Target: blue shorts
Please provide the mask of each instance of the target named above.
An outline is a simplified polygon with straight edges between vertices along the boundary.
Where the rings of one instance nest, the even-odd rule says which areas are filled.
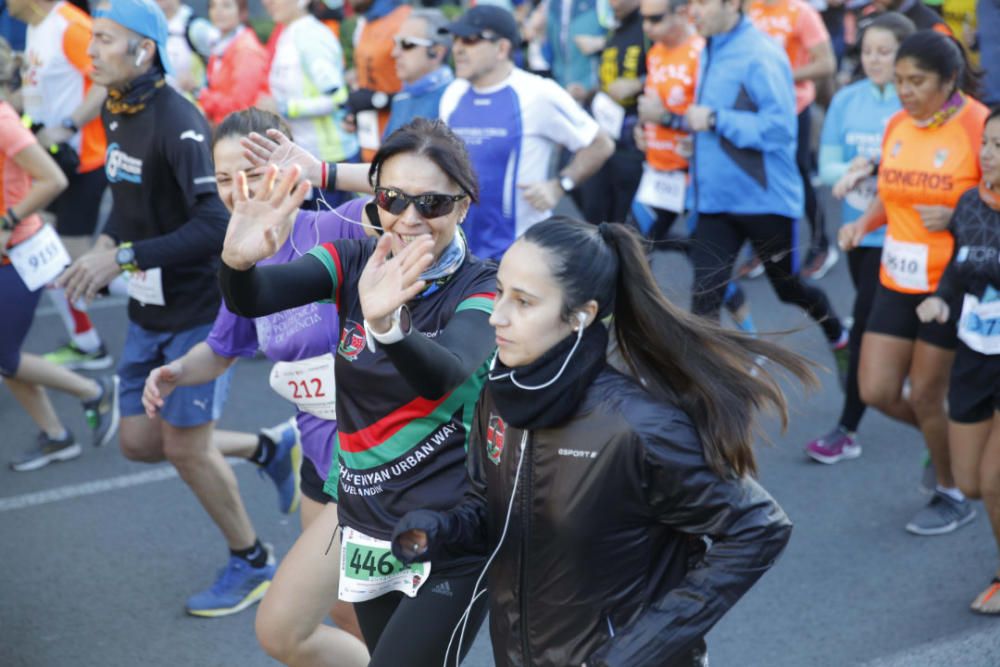
[[[117,373],[120,378],[119,394],[120,408],[123,417],[145,414],[141,399],[146,379],[151,371],[181,357],[197,344],[207,338],[212,325],[206,324],[180,332],[154,332],[130,322]],[[172,426],[180,428],[198,426],[217,420],[220,416],[228,394],[231,370],[227,370],[223,375],[211,382],[201,385],[176,388],[166,401],[160,412],[161,418]]]
[[[0,361],[0,375],[14,377],[18,370],[21,358],[21,349],[32,323],[42,292],[42,288],[30,292],[12,265],[0,266],[0,291],[3,301],[0,311]]]

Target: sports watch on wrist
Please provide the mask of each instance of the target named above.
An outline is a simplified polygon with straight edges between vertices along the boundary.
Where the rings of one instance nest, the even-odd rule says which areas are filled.
[[[717,116],[716,111],[712,110],[709,114],[708,119],[708,126],[710,131],[715,131],[717,122]]]
[[[131,242],[126,242],[118,245],[115,257],[116,262],[122,270],[128,272],[137,271],[138,267],[135,263],[135,253]]]
[[[69,130],[74,134],[79,133],[79,128],[70,116],[66,116],[68,117],[63,118],[61,122],[62,127]]]
[[[569,193],[576,187],[576,183],[570,177],[566,175],[562,175],[559,179],[559,184],[564,193]]]

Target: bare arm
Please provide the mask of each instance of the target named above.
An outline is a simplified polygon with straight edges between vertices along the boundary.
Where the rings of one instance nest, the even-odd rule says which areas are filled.
[[[18,218],[23,218],[40,210],[50,203],[67,187],[68,183],[66,176],[51,157],[47,155],[38,143],[32,143],[14,156],[14,162],[31,176],[32,184],[25,196],[16,204],[10,207]]]
[[[793,78],[795,82],[811,80],[815,81],[834,74],[836,67],[836,61],[831,42],[828,40],[815,46],[809,51],[810,57],[809,63],[793,70]]]
[[[576,184],[581,184],[600,169],[603,164],[612,154],[615,146],[614,141],[602,129],[592,142],[581,150],[577,151],[567,166],[561,171],[560,176],[567,176]]]
[[[81,128],[98,116],[103,105],[107,97],[107,89],[103,86],[93,84],[90,88],[80,105],[69,115],[76,126]]]

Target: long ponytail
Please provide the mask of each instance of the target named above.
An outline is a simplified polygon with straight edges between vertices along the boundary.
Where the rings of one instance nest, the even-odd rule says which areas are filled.
[[[732,331],[680,309],[665,296],[654,279],[638,236],[624,225],[602,223],[599,227],[564,218],[553,218],[529,229],[523,237],[554,254],[558,264],[552,272],[566,294],[564,310],[567,314],[591,299],[597,300],[601,314],[613,314],[613,331],[620,356],[627,370],[658,398],[678,406],[691,418],[699,434],[707,463],[720,476],[756,474],[757,466],[752,444],[757,433],[756,413],[766,409],[779,413],[783,428],[787,426],[788,408],[784,395],[771,370],[781,368],[808,386],[817,383],[808,360],[775,344]]]

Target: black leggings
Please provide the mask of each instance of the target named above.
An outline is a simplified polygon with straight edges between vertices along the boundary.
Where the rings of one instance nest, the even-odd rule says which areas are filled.
[[[410,598],[397,591],[372,600],[353,604],[360,626],[371,656],[369,667],[444,667],[446,660],[445,654],[454,629],[471,600],[472,591],[479,574],[479,570],[467,575],[456,575],[432,573],[415,598]],[[485,618],[487,611],[487,595],[480,596],[473,608],[466,628],[461,650],[461,659],[465,658]],[[460,628],[455,634],[447,660],[448,667],[454,667],[459,641]],[[486,588],[484,579],[479,590]]]
[[[858,247],[847,254],[849,270],[856,292],[853,310],[853,324],[850,333],[850,353],[843,408],[839,424],[846,430],[852,432],[856,431],[866,408],[860,397],[858,381],[861,342],[871,310],[872,304],[879,282],[881,247]]]
[[[783,216],[771,215],[699,214],[697,225],[693,235],[690,256],[694,270],[692,309],[695,314],[717,320],[739,251],[745,241],[749,240],[757,256],[761,259],[768,279],[781,301],[799,306],[820,324],[829,342],[836,343],[842,335],[842,327],[823,290],[804,282],[798,275],[798,255],[795,220]]]
[[[810,226],[811,242],[810,249],[814,251],[821,251],[828,248],[829,242],[818,205],[817,196],[811,180],[812,160],[811,142],[812,130],[811,104],[798,114],[798,130],[796,160],[804,189],[805,211],[807,221]]]
[[[603,222],[624,222],[626,218],[642,176],[643,153],[633,147],[619,146],[598,172],[578,188],[581,198],[581,212],[585,220],[595,224]]]

